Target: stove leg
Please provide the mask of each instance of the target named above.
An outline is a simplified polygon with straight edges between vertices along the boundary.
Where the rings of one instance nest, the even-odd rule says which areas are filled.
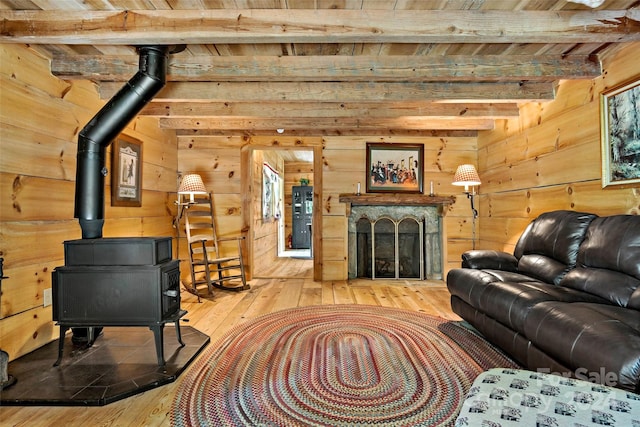
[[[96,339],[96,333],[95,327],[90,327],[88,328],[87,337],[88,339],[87,348],[90,348],[94,343]]]
[[[60,325],[60,334],[58,346],[58,358],[54,364],[53,366],[55,367],[59,366],[62,360],[63,356],[64,340],[66,332],[69,328],[69,327]]]
[[[177,319],[175,323],[177,340],[181,345],[181,347],[184,347],[185,345],[186,344],[182,341],[180,327],[179,321],[181,320]]]
[[[163,352],[164,354],[163,341],[163,335],[164,323],[159,325],[153,325],[149,327],[154,332],[156,350],[158,363],[159,366],[164,366],[165,362]]]

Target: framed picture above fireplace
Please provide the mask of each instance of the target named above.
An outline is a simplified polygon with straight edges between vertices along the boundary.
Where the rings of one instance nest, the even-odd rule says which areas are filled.
[[[368,142],[366,146],[366,192],[392,192],[423,193],[423,170],[424,148],[423,144],[387,143],[376,143]]]
[[[142,179],[142,142],[133,138],[121,134],[112,144],[111,183],[111,206],[141,207]]]

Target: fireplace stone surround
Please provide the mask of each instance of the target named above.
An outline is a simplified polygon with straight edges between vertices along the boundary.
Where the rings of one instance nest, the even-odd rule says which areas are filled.
[[[421,280],[428,279],[441,280],[443,276],[444,255],[443,222],[447,207],[455,202],[455,197],[429,196],[420,194],[383,193],[379,194],[341,194],[339,200],[347,205],[346,214],[348,222],[348,279],[358,278],[413,279]],[[388,241],[382,245],[372,242],[373,234]],[[388,261],[395,261],[395,266],[388,267],[387,257],[395,251],[395,257]],[[406,260],[409,254],[420,257],[419,260]],[[420,249],[408,250],[407,245],[414,246],[419,245]],[[381,263],[385,266],[383,270],[379,270]],[[371,233],[371,236],[363,236],[363,233]],[[377,253],[386,253],[378,257]],[[388,272],[389,267],[394,273]]]

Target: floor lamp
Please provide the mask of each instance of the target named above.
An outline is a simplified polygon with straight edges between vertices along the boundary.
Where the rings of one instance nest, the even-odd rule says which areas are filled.
[[[174,226],[177,231],[177,236],[176,247],[177,257],[179,257],[180,222],[185,210],[195,203],[194,197],[196,194],[200,195],[204,195],[208,194],[201,177],[199,174],[186,174],[181,181],[178,190],[178,198],[175,203],[178,207],[177,215],[174,221]],[[185,201],[183,201],[183,196],[189,195],[189,198]]]
[[[478,212],[474,204],[475,190],[475,186],[479,186],[481,183],[480,179],[475,167],[470,164],[465,164],[458,166],[452,184],[456,186],[464,186],[464,192],[470,200],[473,217],[472,222],[472,249],[475,249],[476,233],[476,220],[478,216]]]

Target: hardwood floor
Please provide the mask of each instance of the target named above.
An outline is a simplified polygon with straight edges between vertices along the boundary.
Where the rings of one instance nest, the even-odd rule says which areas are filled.
[[[310,272],[311,262],[297,259],[298,263],[289,263],[289,267],[297,271],[295,278],[261,278],[251,280],[251,290],[238,293],[227,291],[217,291],[213,297],[203,298],[199,304],[196,297],[185,290],[182,294],[182,307],[188,311],[186,318],[189,325],[211,336],[211,345],[232,326],[261,315],[283,309],[301,306],[336,304],[363,304],[395,307],[434,315],[454,320],[460,320],[450,309],[449,294],[444,283],[440,281],[379,281],[363,280],[328,282],[314,282]],[[174,394],[185,375],[183,374],[176,382],[102,407],[0,407],[0,426],[48,427],[57,425],[74,426],[170,426],[169,414]],[[286,268],[283,263],[277,275],[284,274]]]
[[[280,257],[277,261],[257,272],[254,272],[254,277],[259,278],[312,278],[313,276],[313,259],[304,259],[292,257]]]

